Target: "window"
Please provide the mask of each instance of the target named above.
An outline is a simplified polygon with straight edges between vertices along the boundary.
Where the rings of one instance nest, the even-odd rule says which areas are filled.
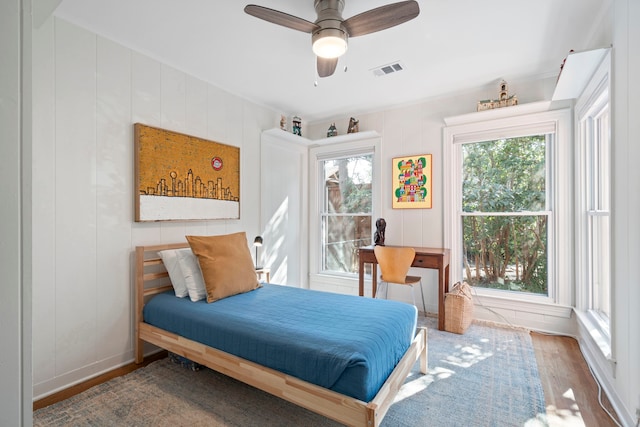
[[[576,234],[579,244],[577,277],[578,289],[577,308],[586,313],[591,332],[596,334],[600,342],[610,343],[610,320],[611,312],[610,297],[611,291],[610,268],[610,114],[608,56],[597,71],[576,106],[576,120],[578,124],[578,138],[577,157],[580,161],[577,167],[577,180],[579,187],[578,217]],[[605,353],[609,351],[606,343],[603,347]]]
[[[472,286],[547,295],[548,287],[547,223],[551,212],[548,208],[547,155],[551,145],[552,135],[533,135],[528,136],[462,144],[462,209],[460,216],[462,230],[464,279]]]
[[[569,109],[547,111],[548,104],[540,103],[511,110],[507,108],[447,119],[445,131],[444,161],[449,172],[444,181],[445,209],[445,246],[451,249],[451,281],[467,280],[474,287],[477,293],[506,308],[505,299],[515,299],[527,304],[542,304],[538,312],[544,313],[550,303],[571,304],[573,266],[570,258],[573,251],[571,207],[572,202],[571,135],[571,114]],[[517,110],[517,115],[509,116],[509,112]],[[538,310],[529,305],[527,311]],[[478,117],[487,117],[482,122]]]
[[[372,228],[372,188],[373,154],[362,154],[360,155],[319,160],[323,186],[321,210],[320,215],[321,221],[321,271],[339,273],[357,273],[358,265],[358,248],[371,244]]]
[[[358,248],[372,244],[375,214],[379,212],[380,192],[378,183],[380,168],[378,156],[380,140],[379,136],[373,132],[361,132],[346,136],[327,139],[311,148],[309,160],[310,174],[310,212],[309,225],[311,232],[309,237],[310,251],[310,262],[309,267],[311,288],[338,290],[342,292],[351,292],[358,275]]]
[[[609,281],[609,166],[609,113],[608,94],[603,94],[607,100],[595,105],[588,117],[584,119],[582,124],[586,132],[585,139],[587,159],[587,207],[586,211],[588,224],[587,228],[589,276],[590,309],[596,312],[598,316],[608,321],[610,314]]]

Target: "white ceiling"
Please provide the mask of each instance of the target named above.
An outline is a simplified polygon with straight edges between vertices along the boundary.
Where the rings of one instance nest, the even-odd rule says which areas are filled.
[[[561,61],[571,49],[584,50],[592,36],[608,2],[601,0],[419,0],[421,12],[416,19],[390,29],[349,40],[349,50],[340,60],[335,75],[321,79],[317,77],[310,35],[263,21],[243,13],[246,2],[215,0],[62,0],[55,15],[140,52],[244,98],[273,108],[285,115],[297,115],[310,122],[341,114],[350,115],[487,86],[497,88],[498,81],[503,78],[510,82],[524,81],[557,75]],[[282,11],[312,21],[316,19],[312,1],[252,0],[259,5]],[[397,0],[346,0],[343,19],[362,12]],[[406,70],[376,78],[371,69],[400,60]]]

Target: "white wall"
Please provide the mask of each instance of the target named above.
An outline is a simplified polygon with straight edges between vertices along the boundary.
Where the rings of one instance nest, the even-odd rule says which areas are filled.
[[[276,126],[280,116],[168,66],[57,18],[51,18],[34,32],[34,97],[33,202],[33,372],[34,394],[37,398],[133,360],[132,251],[136,245],[185,241],[184,234],[221,234],[245,230],[250,239],[259,234],[260,190],[259,183],[260,131]],[[134,177],[133,125],[136,121],[237,146],[241,149],[241,220],[186,222],[134,223]]]
[[[618,409],[627,425],[634,425],[638,417],[636,411],[640,409],[640,279],[636,261],[640,258],[640,222],[637,217],[640,210],[640,167],[640,90],[640,3],[636,0],[615,0],[614,5],[613,40],[613,81],[612,112],[613,130],[612,134],[613,166],[612,224],[613,232],[612,258],[613,328],[613,354],[616,360],[615,367],[604,378],[607,383],[612,382],[616,393]]]
[[[308,149],[306,144],[300,144],[301,137],[278,129],[273,129],[262,133],[261,180],[261,226],[264,244],[258,253],[259,265],[270,268],[270,282],[280,284],[306,288],[308,279],[307,249],[308,245],[308,198],[306,192],[308,178],[306,173],[308,166]]]

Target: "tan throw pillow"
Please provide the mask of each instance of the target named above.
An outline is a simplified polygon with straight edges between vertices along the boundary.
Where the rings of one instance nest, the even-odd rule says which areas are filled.
[[[226,297],[250,291],[260,287],[256,274],[247,241],[245,231],[233,234],[214,236],[185,236],[193,252],[197,256],[205,283],[207,298],[207,302],[213,302]]]

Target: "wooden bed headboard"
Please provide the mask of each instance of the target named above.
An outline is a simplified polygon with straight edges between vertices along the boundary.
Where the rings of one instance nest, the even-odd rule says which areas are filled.
[[[136,309],[135,314],[135,359],[136,363],[141,363],[144,357],[143,352],[143,343],[139,338],[139,325],[143,320],[143,309],[146,297],[167,291],[173,289],[167,272],[162,261],[158,253],[163,250],[185,248],[189,247],[188,242],[182,243],[144,246],[137,246],[135,253],[135,305]]]

